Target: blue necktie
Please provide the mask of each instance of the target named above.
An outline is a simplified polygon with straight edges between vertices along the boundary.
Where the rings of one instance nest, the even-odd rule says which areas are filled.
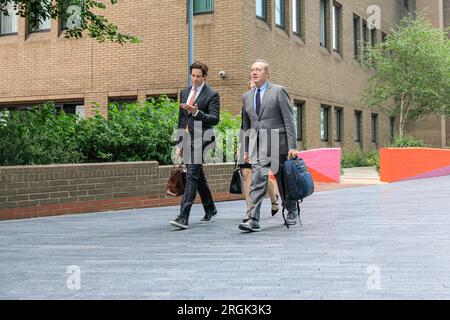
[[[261,89],[258,88],[257,90],[256,97],[256,104],[255,109],[258,116],[259,116],[261,107],[261,103],[260,94]]]

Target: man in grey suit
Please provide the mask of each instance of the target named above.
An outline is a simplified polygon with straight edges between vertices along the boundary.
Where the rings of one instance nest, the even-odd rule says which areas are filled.
[[[291,225],[296,224],[297,212],[297,202],[287,198],[283,188],[281,167],[288,158],[297,154],[296,135],[296,127],[294,121],[293,111],[287,90],[282,86],[269,83],[270,68],[267,62],[258,59],[251,67],[251,79],[255,84],[255,88],[245,93],[242,98],[243,103],[242,118],[245,141],[244,161],[252,164],[252,183],[250,189],[250,196],[252,203],[252,207],[247,213],[243,223],[238,226],[241,230],[253,232],[260,231],[259,221],[261,204],[266,193],[267,188],[269,167],[274,172],[277,181],[283,205],[288,211],[286,222]]]

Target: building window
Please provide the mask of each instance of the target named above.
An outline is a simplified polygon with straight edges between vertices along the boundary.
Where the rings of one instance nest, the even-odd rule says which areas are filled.
[[[363,19],[362,26],[363,26],[362,37],[363,52],[364,60],[366,60],[368,56],[367,48],[368,44],[368,30],[367,22],[364,20]]]
[[[195,14],[206,13],[212,13],[214,10],[214,4],[213,0],[194,0],[194,9],[193,13]]]
[[[341,141],[342,123],[342,108],[338,107],[336,107],[335,110],[335,140],[336,142],[340,142]]]
[[[334,11],[332,12],[333,20],[333,50],[337,52],[341,52],[341,33],[342,11],[342,7],[339,3],[335,2],[334,1],[332,9]]]
[[[372,129],[372,143],[377,143],[378,127],[377,129],[378,116],[377,114],[373,114],[371,115]]]
[[[328,0],[320,0],[320,42],[321,46],[328,48]]]
[[[14,9],[14,5],[12,2],[8,2],[5,9],[9,13],[7,14],[0,12],[0,35],[13,34],[17,33],[18,27],[18,19],[17,10]]]
[[[372,28],[370,32],[371,34],[371,45],[373,49],[377,43],[377,31],[375,27],[373,30]]]
[[[328,118],[329,120],[329,106],[322,106],[321,109],[320,119],[321,139],[323,141],[329,141]]]
[[[267,19],[267,0],[256,0],[256,15],[257,17],[262,19],[265,20]]]
[[[177,98],[177,94],[169,93],[167,94],[155,94],[147,96],[147,98],[146,100],[153,103],[160,103],[166,100],[166,98],[172,101],[177,101],[178,97]]]
[[[30,24],[29,32],[36,32],[45,31],[49,31],[51,27],[51,20],[52,19],[48,18],[47,19],[43,21],[41,19],[37,25],[33,27]]]
[[[403,0],[403,4],[406,9],[409,10],[409,0]]]
[[[278,27],[285,28],[285,9],[284,0],[275,0],[275,23]]]
[[[295,101],[294,116],[295,121],[296,119],[297,137],[297,141],[302,141],[303,139],[303,124],[304,106],[304,102],[302,101]]]
[[[305,1],[303,0],[292,0],[292,23],[293,33],[297,35],[301,35],[303,30],[302,25],[302,1]]]
[[[390,117],[390,137],[391,143],[393,142],[395,134],[395,117]]]
[[[128,104],[136,103],[137,101],[137,97],[135,96],[130,96],[128,97],[109,97],[108,100],[108,105],[109,107],[113,106],[117,106],[119,110],[125,110]]]
[[[362,111],[355,111],[355,142],[361,142],[361,137],[362,119]]]
[[[361,48],[360,45],[360,31],[361,19],[359,16],[355,15],[353,17],[353,33],[354,53],[354,57],[357,61],[359,59],[360,55]]]

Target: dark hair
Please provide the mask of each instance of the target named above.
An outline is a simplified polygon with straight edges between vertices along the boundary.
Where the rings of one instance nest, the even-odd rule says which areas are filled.
[[[208,66],[205,64],[199,61],[197,61],[190,65],[190,73],[192,73],[192,70],[195,69],[200,69],[202,71],[203,77],[206,77],[208,74]]]

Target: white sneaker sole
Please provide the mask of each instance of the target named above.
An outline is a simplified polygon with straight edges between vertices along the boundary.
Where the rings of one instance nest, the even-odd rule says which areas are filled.
[[[172,220],[171,222],[170,220],[170,224],[173,226],[177,227],[181,229],[189,229],[189,226],[181,224],[177,222]]]
[[[257,232],[261,231],[260,227],[259,229],[254,229],[241,225],[239,225],[239,229],[244,231],[253,232]]]

